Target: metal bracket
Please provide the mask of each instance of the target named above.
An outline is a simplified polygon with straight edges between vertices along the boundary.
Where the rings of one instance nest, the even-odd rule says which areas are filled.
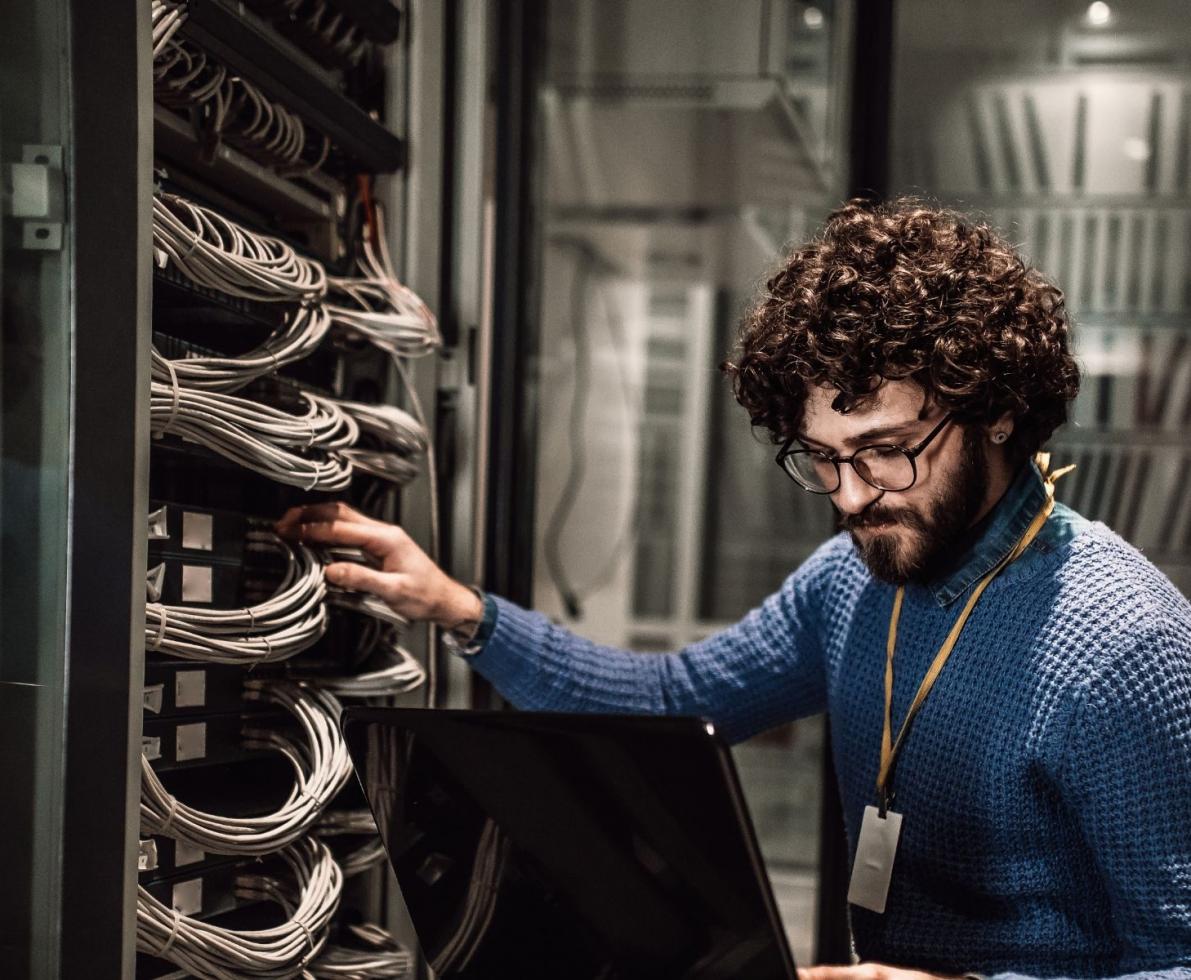
[[[62,241],[65,191],[63,165],[63,148],[58,145],[34,145],[22,145],[21,161],[7,164],[4,174],[4,214],[21,222],[21,249],[61,251]]]

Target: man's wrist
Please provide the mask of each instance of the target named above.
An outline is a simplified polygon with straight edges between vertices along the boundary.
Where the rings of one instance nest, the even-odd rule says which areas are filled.
[[[464,641],[470,640],[478,629],[484,615],[484,603],[482,594],[478,588],[471,587],[452,581],[452,593],[434,619],[437,625]]]

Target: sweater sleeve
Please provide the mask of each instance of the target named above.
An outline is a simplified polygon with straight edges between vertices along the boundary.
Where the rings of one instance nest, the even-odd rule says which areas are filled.
[[[1060,788],[1064,802],[1077,821],[1087,845],[1087,856],[1104,884],[1120,944],[1119,979],[1191,980],[1191,621],[1163,617],[1106,654],[1083,690],[1084,698],[1073,719]],[[996,980],[1019,980],[1014,974],[998,974]]]
[[[732,627],[672,654],[640,653],[598,645],[551,623],[548,619],[498,597],[495,625],[485,647],[470,663],[510,702],[523,709],[581,712],[644,713],[700,716],[710,720],[727,740],[739,741],[782,722],[820,712],[825,708],[825,682],[820,621],[823,600],[840,548],[835,540],[826,543],[786,580],[781,589]]]

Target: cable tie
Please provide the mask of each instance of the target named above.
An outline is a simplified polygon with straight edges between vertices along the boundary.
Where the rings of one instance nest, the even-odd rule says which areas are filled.
[[[185,260],[192,255],[202,239],[201,234],[190,230],[191,243],[189,248],[182,254],[181,259]]]
[[[151,650],[157,651],[163,641],[168,619],[168,614],[164,605],[157,603],[150,603],[147,607],[158,614],[159,618],[155,632],[148,645]]]
[[[305,935],[310,951],[309,957],[304,957],[304,960],[314,955],[316,950],[312,932],[303,920],[299,918],[294,918],[294,923],[302,930]]]
[[[172,922],[169,934],[165,941],[158,950],[156,955],[165,959],[167,953],[169,952],[178,936],[182,917],[181,913],[175,908],[171,908]]]
[[[171,399],[170,409],[165,422],[159,432],[163,433],[169,432],[176,420],[180,404],[180,388],[176,369],[171,359],[163,358],[164,363],[170,377]]]
[[[170,836],[169,832],[177,815],[178,802],[176,796],[167,793],[168,799],[168,807],[166,815],[164,819],[159,826],[158,833],[165,836]]]

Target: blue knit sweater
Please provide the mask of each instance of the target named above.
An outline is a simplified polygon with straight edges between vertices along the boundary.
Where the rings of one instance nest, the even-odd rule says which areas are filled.
[[[895,774],[896,809],[905,816],[885,915],[850,907],[854,941],[862,959],[946,973],[1020,974],[1037,977],[1103,977],[1130,973],[1191,979],[1191,605],[1154,566],[1113,532],[1058,505],[1035,543],[987,589],[903,747]],[[473,663],[514,705],[531,709],[686,714],[708,717],[729,739],[738,740],[792,719],[828,711],[850,849],[854,852],[864,807],[874,801],[882,719],[885,643],[894,590],[870,576],[845,534],[829,540],[768,599],[734,627],[671,655],[641,654],[597,646],[503,600],[494,599],[490,637]],[[895,660],[894,725],[898,723],[972,585],[1010,549],[1042,503],[1042,483],[1032,465],[1021,473],[948,576],[906,590]]]

